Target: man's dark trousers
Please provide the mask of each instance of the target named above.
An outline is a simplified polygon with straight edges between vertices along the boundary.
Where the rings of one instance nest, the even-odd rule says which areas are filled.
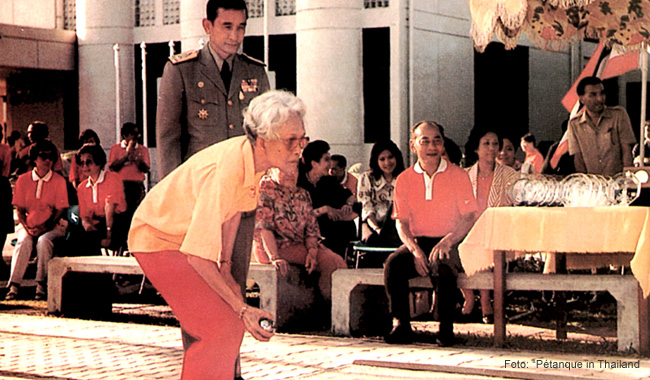
[[[384,268],[384,276],[385,286],[389,302],[389,308],[391,316],[397,319],[402,323],[410,323],[409,292],[409,280],[420,276],[415,268],[414,255],[403,245],[390,255],[386,261]],[[438,303],[438,311],[440,322],[439,338],[443,340],[453,339],[453,322],[456,305],[457,283],[457,269],[460,263],[455,245],[450,252],[450,259],[439,260],[430,267],[431,271],[430,276],[436,295]],[[416,241],[427,257],[433,248],[442,238],[417,237]]]

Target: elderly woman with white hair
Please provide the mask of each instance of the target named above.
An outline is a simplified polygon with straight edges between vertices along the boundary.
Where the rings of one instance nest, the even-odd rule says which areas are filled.
[[[233,379],[235,362],[245,329],[260,341],[268,341],[273,334],[260,326],[260,320],[273,318],[268,312],[247,305],[239,287],[231,275],[233,247],[241,213],[256,209],[260,178],[271,166],[288,171],[295,170],[306,138],[303,122],[305,111],[304,103],[287,91],[270,91],[255,98],[244,112],[245,136],[235,137],[213,145],[197,153],[168,175],[149,192],[135,213],[129,236],[129,246],[147,277],[169,304],[181,324],[186,340],[182,374],[182,379]]]

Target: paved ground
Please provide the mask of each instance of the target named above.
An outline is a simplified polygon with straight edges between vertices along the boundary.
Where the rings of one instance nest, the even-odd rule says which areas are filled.
[[[505,350],[457,347],[443,348],[430,344],[388,345],[377,339],[361,339],[278,334],[268,343],[259,343],[247,335],[242,346],[243,370],[245,379],[350,379],[446,379],[484,378],[546,378],[633,379],[650,378],[650,360],[627,357],[614,357],[532,352],[516,352]],[[175,327],[92,321],[14,314],[0,314],[0,379],[175,379],[179,377],[182,355],[179,329]],[[639,366],[631,369],[605,368],[605,361],[618,364],[622,360]],[[580,365],[584,368],[544,368],[544,364],[552,367]],[[513,368],[505,365],[507,361],[527,368]]]

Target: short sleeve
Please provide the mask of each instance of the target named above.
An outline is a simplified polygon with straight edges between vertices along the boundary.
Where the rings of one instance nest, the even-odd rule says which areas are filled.
[[[357,199],[362,205],[362,214],[361,216],[362,220],[366,220],[370,214],[374,211],[372,203],[372,186],[369,173],[365,172],[367,173],[363,173],[359,179],[357,187]]]
[[[25,208],[27,207],[26,195],[27,193],[27,183],[25,180],[25,175],[23,175],[18,178],[14,190],[13,203],[16,207]]]
[[[126,209],[126,202],[124,192],[123,184],[117,175],[111,175],[107,177],[107,181],[106,186],[108,186],[108,193],[105,200],[106,204],[115,204],[115,212],[118,213],[124,212]]]
[[[56,195],[56,204],[55,208],[61,210],[69,207],[68,195],[67,190],[67,185],[65,180],[63,177],[59,177],[59,180],[57,186]]]
[[[121,148],[120,147],[119,144],[114,144],[111,148],[109,154],[108,163],[109,167],[117,158],[117,149]]]
[[[258,202],[258,206],[256,214],[256,219],[255,228],[259,229],[274,230],[274,189],[271,180],[265,178],[261,181],[260,185]]]
[[[636,138],[632,128],[630,119],[627,113],[624,109],[621,109],[620,116],[618,122],[619,135],[620,143],[623,144],[631,145],[636,143]]]
[[[473,192],[469,176],[466,172],[461,170],[458,175],[458,180],[456,188],[457,206],[459,213],[462,215],[475,212],[479,209],[478,208]]]
[[[392,218],[396,220],[401,219],[408,219],[410,215],[410,212],[408,204],[408,187],[406,183],[406,177],[403,175],[401,175],[397,178],[394,191],[393,208]]]

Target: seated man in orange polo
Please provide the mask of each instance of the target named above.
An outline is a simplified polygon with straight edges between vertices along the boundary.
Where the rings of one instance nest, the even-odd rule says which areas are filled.
[[[438,341],[442,346],[454,345],[453,322],[458,288],[456,283],[457,273],[462,270],[457,246],[474,224],[477,206],[468,174],[464,170],[442,158],[444,139],[442,127],[431,121],[418,122],[412,129],[410,143],[412,151],[417,155],[418,161],[399,175],[395,185],[393,214],[399,235],[404,244],[387,258],[384,269],[384,280],[389,302],[390,312],[394,319],[394,328],[385,338],[388,343],[409,343],[414,338],[410,323],[409,294],[409,279],[429,275],[436,292],[440,322]]]

